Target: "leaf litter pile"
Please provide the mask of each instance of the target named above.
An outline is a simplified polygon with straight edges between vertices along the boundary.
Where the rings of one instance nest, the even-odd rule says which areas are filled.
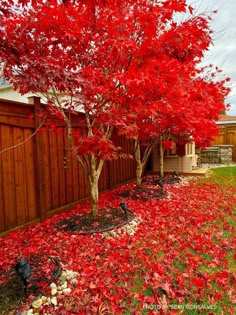
[[[0,239],[0,291],[10,287],[16,257],[25,257],[29,259],[35,255],[39,257],[56,257],[61,263],[64,270],[70,270],[76,273],[76,279],[69,283],[64,295],[54,290],[54,304],[45,303],[36,311],[40,314],[77,314],[92,315],[97,314],[118,315],[174,314],[235,315],[236,297],[235,291],[236,275],[236,253],[235,218],[236,190],[232,187],[223,190],[216,184],[188,181],[182,180],[174,185],[165,185],[166,197],[159,200],[150,198],[144,202],[142,199],[125,198],[128,209],[138,217],[142,218],[133,233],[127,233],[132,221],[125,226],[113,230],[111,236],[105,238],[102,232],[82,235],[77,231],[66,231],[63,227],[68,220],[73,220],[89,213],[90,202],[79,204],[74,210],[57,215],[45,221],[11,233]],[[124,198],[120,195],[124,190],[134,190],[134,182],[100,195],[99,209],[118,209],[123,214],[118,205]],[[8,313],[15,314],[28,311],[32,301],[38,293],[30,292],[28,297],[20,300],[19,304],[15,303],[13,297],[9,299]],[[50,285],[43,276],[50,274],[50,268],[42,264],[37,274],[41,280],[37,284],[42,293],[50,297],[51,292]],[[160,190],[144,182],[143,187]],[[3,305],[0,305],[0,314],[8,314],[2,311]],[[153,309],[154,304],[159,309]],[[34,278],[32,271],[32,283]]]

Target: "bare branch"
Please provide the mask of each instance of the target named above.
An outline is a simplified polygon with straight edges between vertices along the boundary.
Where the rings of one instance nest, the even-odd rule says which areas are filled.
[[[44,122],[43,120],[42,122],[38,128],[33,132],[33,134],[26,139],[24,141],[13,146],[5,149],[1,151],[0,150],[0,154],[4,153],[5,152],[16,148],[23,145],[31,139],[39,130],[42,126],[43,126]]]

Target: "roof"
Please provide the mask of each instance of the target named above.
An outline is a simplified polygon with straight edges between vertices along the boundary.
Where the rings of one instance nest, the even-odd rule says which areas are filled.
[[[230,124],[236,124],[236,116],[222,115],[220,115],[220,117],[218,121],[216,123],[217,125]]]

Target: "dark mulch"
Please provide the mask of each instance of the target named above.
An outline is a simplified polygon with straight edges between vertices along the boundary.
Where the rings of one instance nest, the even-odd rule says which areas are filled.
[[[32,295],[34,296],[38,296],[45,293],[43,288],[39,284],[40,282],[49,285],[54,279],[53,274],[55,270],[55,264],[51,262],[47,256],[43,255],[32,255],[28,260],[31,267],[31,275],[29,279],[29,283],[26,291],[24,290],[24,286],[22,282],[15,269],[15,265],[12,265],[9,270],[6,271],[0,268],[0,315],[7,315],[11,314],[11,311],[18,309],[26,302],[28,296]],[[15,312],[12,314],[16,314]]]
[[[16,274],[12,268],[9,272],[4,274],[4,277],[9,277],[9,281],[8,279],[7,282],[3,283],[0,282],[0,307],[1,315],[9,315],[10,311],[15,309],[21,306],[21,304],[25,302],[26,298],[26,296],[24,293],[23,287],[21,282]]]
[[[144,202],[149,200],[156,199],[161,199],[167,196],[167,192],[160,189],[154,188],[145,187],[141,187],[139,188],[135,187],[135,188],[125,190],[119,193],[119,197],[120,196],[124,198],[129,198],[133,200],[137,200],[144,201]]]
[[[142,179],[142,187],[137,187],[129,189],[123,190],[122,192],[118,193],[118,195],[124,198],[130,198],[134,200],[146,201],[154,199],[161,199],[167,196],[167,192],[165,190],[165,185],[167,184],[169,185],[177,183],[181,180],[178,176],[179,175],[170,174],[172,175],[167,175],[163,178],[159,176],[153,175],[148,175]],[[162,192],[162,190],[159,184],[161,179],[164,188]],[[149,187],[151,186],[157,186],[155,187]]]
[[[155,176],[149,176],[145,177],[142,181],[143,184],[156,185],[154,186],[158,185],[158,181],[161,179],[164,185],[166,184],[171,185],[180,182],[181,178],[177,176],[170,175],[166,175],[166,176],[162,178],[163,177]]]
[[[95,217],[90,213],[78,215],[73,215],[69,218],[58,221],[55,225],[59,231],[74,232],[78,232],[78,234],[89,234],[108,231],[113,229],[124,225],[133,220],[135,216],[133,212],[129,210],[127,212],[127,217],[123,210],[119,208],[110,208],[106,209],[99,209],[98,213]]]

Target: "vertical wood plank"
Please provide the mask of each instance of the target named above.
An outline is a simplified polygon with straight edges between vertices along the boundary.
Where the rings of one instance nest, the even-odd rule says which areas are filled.
[[[128,158],[127,161],[127,166],[129,171],[128,172],[129,175],[128,178],[129,179],[133,178],[133,169],[134,159],[132,159]],[[134,143],[130,140],[128,140],[126,141],[127,149],[127,154],[131,154],[132,156],[132,143]]]
[[[84,172],[82,168],[82,173],[79,174],[83,174],[84,191],[84,198],[89,196],[90,195],[89,188],[88,180],[85,173]],[[81,128],[80,130],[82,135],[85,135],[86,137],[87,133],[86,130],[84,129],[86,128]]]
[[[47,215],[45,207],[45,189],[44,170],[44,166],[43,162],[44,158],[44,153],[43,138],[41,134],[37,132],[34,138],[34,151],[35,179],[36,190],[37,204],[37,213],[38,213],[41,220],[42,220],[46,219]],[[38,97],[32,97],[28,98],[29,103],[34,105],[35,126],[35,130],[37,130],[41,124],[42,122],[38,115],[38,114],[41,110],[40,98]]]
[[[133,167],[132,163],[133,164],[131,159],[129,158],[127,159],[128,175],[128,179],[132,178],[132,173]],[[127,146],[127,154],[131,154],[130,145],[130,141],[127,140],[126,144]]]
[[[5,226],[5,207],[4,202],[3,185],[3,174],[2,161],[2,157],[3,159],[1,152],[0,154],[0,233],[4,231],[5,231],[6,227]],[[2,128],[0,124],[0,153],[2,150]]]
[[[80,199],[80,195],[79,190],[80,190],[79,181],[79,175],[80,177],[79,171],[79,167],[78,162],[75,156],[73,156],[72,159],[73,178],[73,200],[76,201]]]
[[[78,177],[79,193],[79,198],[81,199],[85,197],[85,175],[82,167],[81,164],[78,163]]]
[[[64,132],[64,139],[65,151],[65,155],[67,159],[67,167],[65,171],[65,179],[66,197],[66,202],[67,204],[72,202],[73,200],[73,169],[72,154],[69,145],[67,131],[66,129]]]
[[[98,184],[99,192],[103,191],[104,189],[104,184],[105,170],[104,165],[102,171],[100,175]]]
[[[35,175],[34,158],[34,154],[33,149],[34,151],[33,139],[31,139],[26,142],[24,146],[25,152],[25,167],[26,181],[27,201],[28,217],[29,221],[31,221],[39,217],[39,215],[37,212],[37,205],[36,192],[35,179],[36,181]],[[32,133],[33,132],[29,129],[24,129],[24,140],[29,139],[30,136],[31,138]]]
[[[5,226],[6,230],[10,229],[15,227],[17,223],[16,216],[16,210],[15,198],[16,200],[15,191],[15,173],[14,169],[13,150],[12,149],[2,153],[2,157],[3,183],[3,195],[5,206]],[[12,127],[2,125],[1,129],[2,145],[2,149],[11,148],[13,145]]]
[[[103,190],[108,190],[110,186],[109,179],[109,166],[108,161],[105,161],[103,168],[103,181],[104,183]]]
[[[24,159],[25,157],[24,150],[24,146],[20,145],[13,149],[14,162],[15,174],[15,189],[16,195],[15,193],[16,201],[16,209],[17,225],[21,225],[28,222],[27,196],[26,174],[25,169]],[[23,130],[20,128],[14,127],[13,130],[13,144],[14,146],[24,141],[24,137]],[[28,161],[28,156],[27,159]]]
[[[83,199],[85,195],[84,190],[84,172],[81,165],[78,161],[75,154],[74,154],[72,159],[73,167],[73,187],[74,199],[75,201],[81,199]],[[81,128],[76,128],[76,132],[81,132]]]
[[[51,174],[52,194],[52,210],[60,206],[60,198],[59,181],[58,162],[57,142],[56,136],[54,131],[49,131],[49,142],[50,152],[51,170]]]
[[[58,180],[59,188],[60,206],[62,206],[66,204],[65,182],[65,170],[64,166],[65,148],[64,139],[63,134],[57,134],[56,137],[58,157],[58,166],[59,182]]]
[[[48,212],[53,208],[52,203],[52,184],[51,167],[50,148],[49,135],[49,131],[45,131],[42,136],[43,137],[44,155],[43,164],[44,162],[44,172],[45,192],[45,206],[46,212]]]

